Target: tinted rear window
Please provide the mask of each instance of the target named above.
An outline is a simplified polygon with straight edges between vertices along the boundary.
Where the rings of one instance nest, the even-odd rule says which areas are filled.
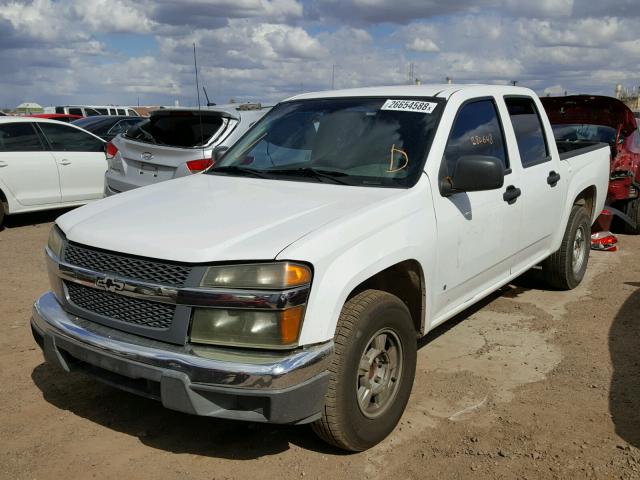
[[[25,122],[9,124],[0,125],[0,152],[38,151],[44,150],[43,146],[38,136],[31,123]]]
[[[223,121],[222,117],[217,115],[203,114],[201,122],[198,114],[177,112],[173,114],[152,115],[149,120],[129,129],[126,134],[128,138],[145,142],[178,147],[198,147],[207,144],[219,129]]]

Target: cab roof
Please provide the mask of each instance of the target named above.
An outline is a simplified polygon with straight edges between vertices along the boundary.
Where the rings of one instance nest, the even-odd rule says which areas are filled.
[[[478,95],[490,95],[494,94],[505,95],[534,95],[534,92],[527,88],[511,86],[499,85],[465,84],[430,84],[428,85],[406,85],[382,86],[335,90],[306,93],[291,97],[284,101],[329,98],[362,97],[433,97],[448,98],[453,94],[459,91],[468,90],[478,90]]]

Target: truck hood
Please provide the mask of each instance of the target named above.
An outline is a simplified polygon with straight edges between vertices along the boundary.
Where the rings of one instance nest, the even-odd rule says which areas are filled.
[[[632,112],[623,102],[615,98],[603,96],[579,95],[560,97],[542,97],[541,101],[552,124],[587,124],[607,126],[616,129],[620,128],[623,134],[627,136],[637,128],[637,124]]]
[[[61,216],[56,222],[70,241],[107,250],[148,257],[191,263],[238,260],[262,260],[273,259],[286,247],[307,234],[333,221],[401,193],[399,189],[356,187],[319,183],[272,180],[229,176],[200,174],[161,183],[127,192],[92,203]]]

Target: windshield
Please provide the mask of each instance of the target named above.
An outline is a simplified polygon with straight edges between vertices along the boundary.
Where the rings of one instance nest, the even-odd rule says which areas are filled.
[[[161,112],[157,114],[152,113],[150,118],[131,128],[126,132],[125,136],[134,140],[168,146],[193,148],[207,145],[223,124],[223,118],[219,113],[203,112],[180,111],[174,112]]]
[[[249,173],[259,177],[300,181],[312,181],[363,186],[409,187],[415,184],[421,171],[443,107],[440,99],[399,100],[380,98],[349,98],[345,99],[322,99],[287,102],[279,105],[272,110],[236,144],[229,150],[215,167],[209,170],[208,174],[243,175]]]
[[[616,138],[616,129],[608,126],[588,124],[557,124],[552,126],[556,141],[570,141],[579,142],[583,141],[594,142],[602,142],[614,145]]]

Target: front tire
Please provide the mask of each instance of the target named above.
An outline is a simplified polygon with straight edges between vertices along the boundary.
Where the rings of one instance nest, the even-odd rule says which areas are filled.
[[[562,290],[571,290],[580,284],[586,272],[590,250],[590,218],[584,207],[576,205],[572,208],[560,249],[543,261],[542,267],[545,280],[550,286]]]
[[[329,384],[321,419],[311,425],[316,434],[329,443],[349,451],[363,451],[380,442],[393,431],[404,411],[410,395],[415,374],[417,342],[416,333],[411,316],[405,304],[397,297],[386,292],[375,290],[365,290],[348,300],[342,310],[338,323],[334,340],[335,348],[332,364],[329,368]]]

